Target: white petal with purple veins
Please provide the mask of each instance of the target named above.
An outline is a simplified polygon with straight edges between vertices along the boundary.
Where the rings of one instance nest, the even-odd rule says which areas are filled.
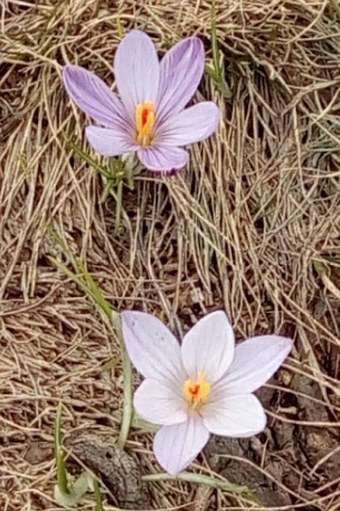
[[[202,410],[204,424],[210,432],[221,436],[238,437],[240,438],[253,436],[264,430],[266,423],[266,416],[262,406],[254,394],[246,394],[241,396],[232,396],[207,404]]]
[[[149,101],[156,103],[158,93],[159,79],[159,60],[154,46],[150,38],[144,33],[138,30],[133,30],[124,37],[117,49],[114,61],[114,71],[119,94],[132,122],[135,122],[135,114],[137,105],[142,102]]]
[[[132,133],[132,127],[128,121],[124,107],[118,98],[101,79],[91,72],[81,67],[69,65],[64,68],[63,73],[63,79],[65,87],[69,95],[79,108],[97,122],[107,127],[116,128],[120,128],[128,133]]]
[[[138,150],[138,156],[143,165],[149,169],[155,171],[169,171],[173,169],[179,169],[186,165],[189,157],[188,152],[182,148],[176,147],[158,145],[156,146],[146,147]]]
[[[203,424],[201,419],[198,415],[194,415],[182,424],[168,426],[164,426],[156,433],[154,441],[154,452],[157,460],[162,467],[170,474],[175,475],[185,469],[197,456],[206,444],[209,438],[209,433],[207,429]]]
[[[192,37],[182,41],[177,44],[167,52],[161,61],[160,66],[160,80],[157,104],[158,108],[157,122],[162,123],[165,118],[176,113],[181,111],[186,105],[195,93],[203,74],[204,66],[204,50],[202,41],[196,37]]]
[[[181,393],[182,389],[177,385],[177,381],[172,384],[161,382],[158,380],[148,378],[141,383],[134,396],[134,405],[137,412],[143,419],[151,423],[163,425],[169,425],[184,422],[187,418],[187,406]]]
[[[86,136],[91,146],[100,154],[104,156],[118,156],[128,152],[136,150],[136,146],[127,134],[119,129],[108,128],[104,128],[96,126],[88,126],[85,131],[86,132]]]
[[[183,368],[179,343],[167,327],[158,319],[152,315],[137,311],[126,311],[122,313],[122,326],[125,343],[130,358],[133,364],[144,377],[158,380],[165,384],[169,381],[174,385],[178,382],[184,382],[186,376]]]
[[[217,311],[207,315],[197,322],[185,336],[181,347],[184,366],[190,377],[195,381],[198,377],[199,373],[203,373],[206,379],[210,383],[215,382],[225,374],[233,359],[234,353],[234,332],[224,311]]]
[[[209,137],[217,128],[220,121],[220,112],[216,105],[212,102],[201,102],[180,112],[175,115],[168,118],[159,128],[156,133],[157,143],[166,145],[177,146],[182,146],[201,141]]]
[[[216,393],[220,391],[223,395],[226,391],[231,395],[235,395],[253,392],[264,384],[274,374],[291,351],[294,342],[290,339],[274,335],[265,335],[251,338],[243,342],[236,346],[234,359],[225,376],[216,386]]]

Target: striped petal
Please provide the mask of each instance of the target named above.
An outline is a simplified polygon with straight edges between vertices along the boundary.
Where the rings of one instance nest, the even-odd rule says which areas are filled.
[[[193,96],[201,80],[204,69],[204,50],[202,41],[196,37],[192,37],[178,43],[165,54],[160,64],[160,80],[157,104],[158,104],[158,123],[159,125],[169,116],[181,111]]]
[[[79,108],[97,122],[107,127],[114,128],[120,128],[128,132],[132,132],[132,126],[128,123],[125,110],[122,104],[118,98],[102,80],[93,73],[81,67],[70,65],[64,68],[63,73],[63,79],[65,87],[69,95]]]
[[[169,425],[184,422],[187,417],[185,401],[180,393],[181,389],[176,385],[154,379],[148,378],[141,383],[134,396],[134,406],[139,416],[150,423],[162,425]]]
[[[181,345],[183,364],[188,374],[195,382],[199,377],[202,372],[209,383],[214,383],[226,373],[233,359],[234,353],[234,332],[224,311],[217,311],[207,315],[197,322],[185,336]]]
[[[154,451],[156,458],[159,463],[169,474],[176,475],[187,467],[197,456],[207,443],[209,438],[209,432],[203,424],[199,415],[193,415],[186,422],[176,425],[164,426],[156,433],[154,441]]]
[[[236,347],[234,358],[226,374],[215,387],[214,394],[223,396],[227,393],[230,395],[240,395],[253,392],[266,383],[279,367],[290,352],[294,342],[290,339],[274,335],[264,335],[251,338],[241,343]]]
[[[205,139],[215,132],[220,121],[220,112],[216,105],[212,102],[202,102],[186,109],[175,115],[168,118],[159,128],[157,132],[157,143],[172,146],[182,146],[194,143]]]
[[[125,132],[118,128],[117,129],[109,128],[105,128],[94,126],[88,126],[85,131],[88,141],[95,151],[104,156],[118,156],[137,149],[132,140]]]
[[[230,396],[206,405],[202,410],[203,418],[203,422],[206,427],[211,433],[223,436],[234,437],[240,438],[253,436],[264,430],[266,423],[266,416],[262,406],[258,399],[252,394],[247,394],[240,396]]]
[[[135,123],[135,115],[137,104],[148,101],[156,103],[158,91],[159,79],[159,60],[154,46],[150,38],[140,30],[132,30],[121,42],[117,49],[114,61],[114,71],[119,94],[128,112],[131,121]]]
[[[182,365],[180,347],[178,341],[166,326],[158,319],[152,315],[137,311],[124,311],[122,314],[122,326],[125,343],[128,353],[132,362],[138,371],[146,378],[151,378],[166,384],[169,382],[173,385],[177,383],[182,386],[186,376]]]
[[[184,149],[177,147],[163,146],[159,146],[142,148],[138,150],[138,157],[143,165],[150,170],[155,171],[169,172],[175,169],[179,169],[186,165],[189,157],[188,153]]]

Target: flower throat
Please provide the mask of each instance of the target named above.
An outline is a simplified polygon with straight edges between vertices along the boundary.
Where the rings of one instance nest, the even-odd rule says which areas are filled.
[[[137,134],[136,135],[136,139],[137,143],[143,146],[148,146],[152,143],[153,139],[153,133],[155,122],[155,106],[153,102],[149,101],[144,101],[143,103],[139,103],[136,108],[135,118]]]
[[[193,409],[196,409],[206,402],[208,398],[210,393],[211,387],[210,383],[206,380],[204,374],[199,371],[197,380],[195,381],[190,378],[185,381],[183,389],[184,396],[186,400]]]

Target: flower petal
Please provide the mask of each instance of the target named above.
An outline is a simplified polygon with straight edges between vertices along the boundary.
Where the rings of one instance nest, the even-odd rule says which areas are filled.
[[[133,142],[125,132],[118,128],[114,129],[110,128],[105,128],[94,126],[87,126],[85,132],[86,132],[86,136],[91,146],[100,154],[104,156],[117,156],[137,149]]]
[[[154,379],[148,378],[144,380],[135,393],[134,400],[134,405],[137,412],[143,419],[151,423],[163,425],[171,425],[184,422],[187,418],[186,408],[187,407],[182,395],[176,394],[176,386],[161,382]]]
[[[263,407],[257,398],[252,394],[247,394],[240,396],[232,396],[207,404],[202,411],[204,424],[210,432],[219,435],[233,437],[247,437],[255,435],[264,430],[266,423],[266,416]]]
[[[127,350],[131,360],[135,367],[144,377],[155,379],[165,384],[169,382],[173,385],[177,384],[182,386],[185,379],[185,373],[182,365],[180,347],[178,341],[166,326],[158,319],[152,315],[137,311],[126,311],[122,313],[122,326],[124,338]]]
[[[218,311],[207,315],[197,322],[185,336],[181,347],[183,363],[188,374],[193,380],[197,380],[199,372],[203,372],[205,377],[209,383],[214,383],[225,374],[234,356],[234,332],[224,311]]]
[[[191,144],[206,139],[217,129],[220,119],[220,112],[217,106],[212,102],[202,102],[186,109],[175,115],[170,117],[161,125],[156,133],[156,137],[157,143],[172,146],[181,146]]]
[[[151,147],[139,149],[137,154],[142,164],[147,168],[153,171],[171,171],[174,169],[179,169],[187,164],[189,155],[183,148],[160,146],[158,147]]]
[[[225,376],[217,385],[215,391],[217,394],[220,390],[223,393],[227,392],[231,395],[239,395],[253,392],[264,384],[276,371],[280,366],[291,350],[294,342],[290,339],[274,335],[267,335],[251,338],[236,346],[234,359]]]
[[[158,97],[158,123],[161,123],[170,114],[174,114],[182,110],[193,96],[201,80],[204,69],[204,49],[202,41],[196,37],[192,37],[180,42],[167,52],[161,61],[160,66],[160,79]]]
[[[155,48],[150,38],[144,32],[137,30],[132,30],[121,42],[117,49],[114,62],[114,69],[118,91],[133,123],[135,122],[135,111],[138,104],[146,101],[150,101],[156,103],[158,91],[159,79],[159,62]]]
[[[156,433],[154,441],[154,451],[156,458],[159,463],[169,474],[176,475],[188,466],[197,456],[206,444],[209,438],[209,432],[203,424],[201,418],[197,415],[190,417],[188,420],[181,424],[163,427]]]
[[[127,130],[131,129],[127,122],[125,110],[119,99],[101,79],[93,73],[81,67],[70,65],[64,68],[63,73],[63,79],[65,87],[69,95],[79,108],[97,122],[105,126],[114,128],[118,126],[123,126]]]

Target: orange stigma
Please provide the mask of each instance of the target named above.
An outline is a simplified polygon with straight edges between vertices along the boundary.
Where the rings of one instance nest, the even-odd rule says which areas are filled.
[[[186,400],[191,406],[194,409],[196,409],[207,401],[210,393],[211,387],[210,383],[206,380],[204,374],[199,372],[197,381],[194,381],[190,378],[185,381],[183,389],[184,396]]]
[[[136,128],[137,132],[136,137],[137,143],[143,146],[147,146],[151,144],[153,139],[153,132],[155,121],[155,106],[153,102],[149,101],[144,101],[143,103],[139,103],[136,108],[135,120],[136,122]]]

